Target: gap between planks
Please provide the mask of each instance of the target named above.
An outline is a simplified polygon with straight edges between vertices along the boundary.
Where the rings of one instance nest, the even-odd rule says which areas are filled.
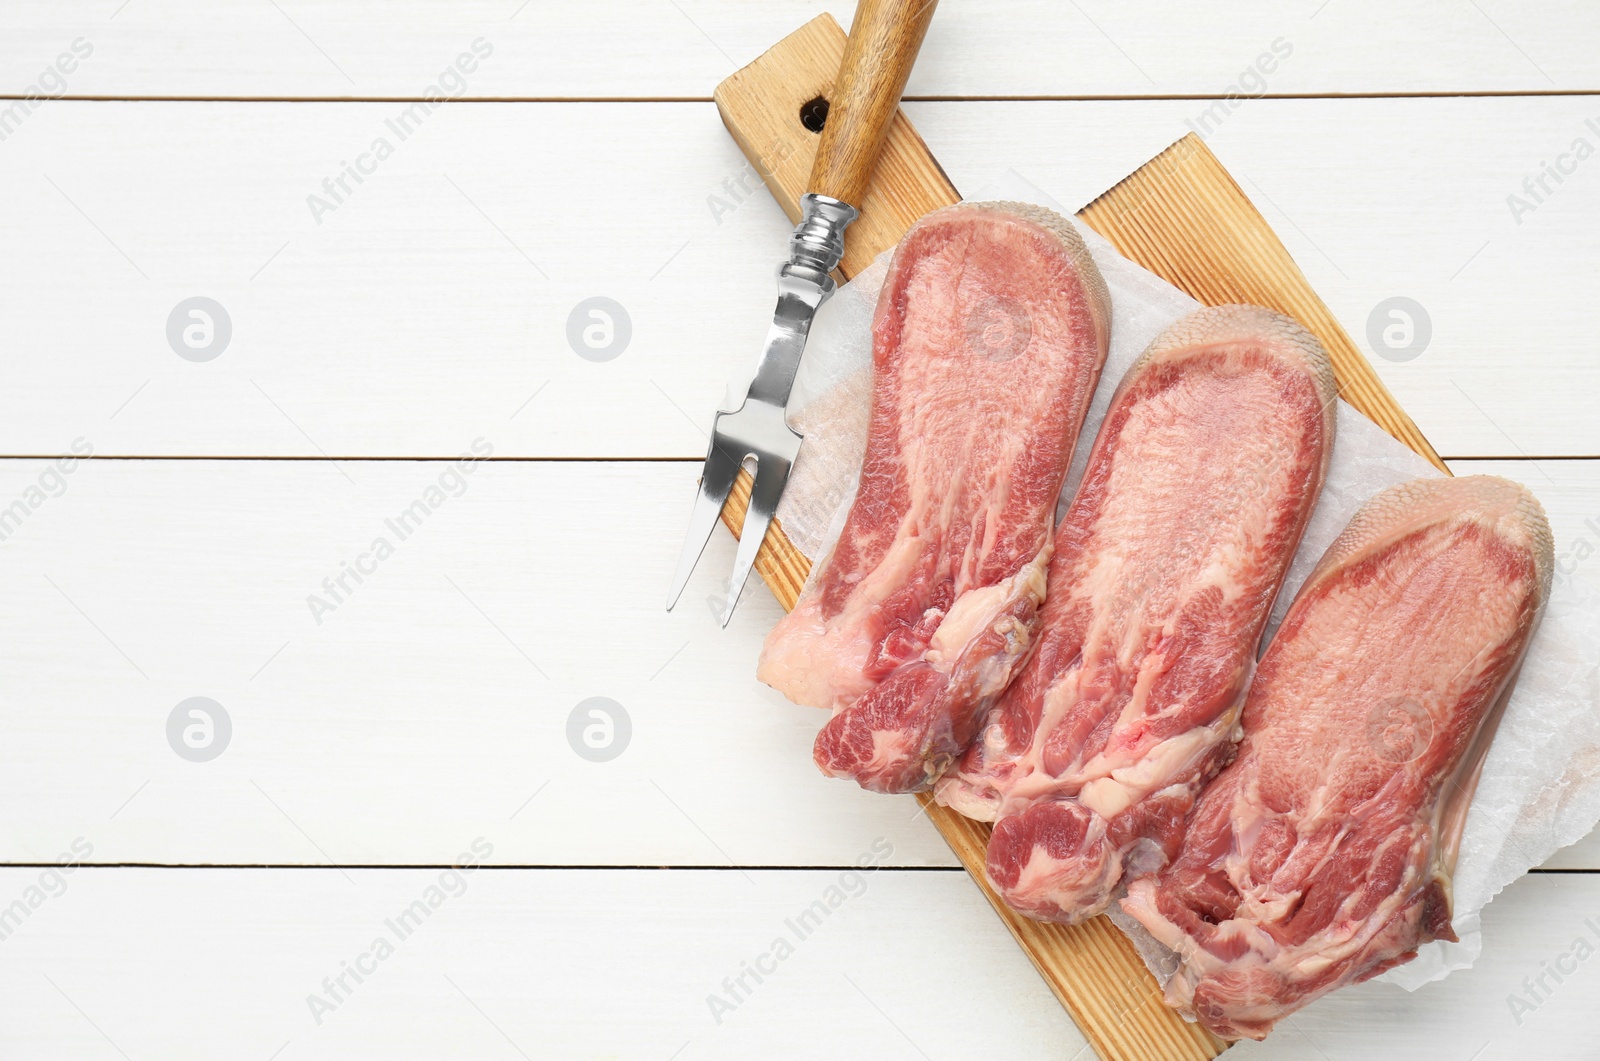
[[[432,102],[425,97],[412,95],[373,96],[194,95],[174,94],[124,95],[112,94],[70,94],[49,97],[51,101],[76,102],[276,103],[311,104],[371,103],[376,104]],[[1331,100],[1575,97],[1600,96],[1600,89],[1507,89],[1462,91],[1394,91],[1268,93],[1247,97],[1253,100]],[[1226,93],[1170,94],[920,94],[903,96],[902,102],[918,103],[1065,102],[1212,102],[1239,98]],[[512,96],[465,96],[450,98],[446,103],[495,104],[670,104],[715,102],[714,97],[690,95],[676,96]],[[29,101],[37,97],[19,94],[0,94],[0,102]]]

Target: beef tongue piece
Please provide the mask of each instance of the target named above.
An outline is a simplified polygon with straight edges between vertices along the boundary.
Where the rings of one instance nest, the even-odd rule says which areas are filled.
[[[1366,979],[1412,958],[1419,944],[1451,938],[1450,881],[1472,790],[1548,592],[1553,565],[1550,529],[1536,500],[1520,485],[1489,476],[1411,481],[1382,492],[1359,511],[1307,580],[1261,662],[1243,713],[1244,736],[1237,759],[1204,791],[1175,862],[1157,875],[1133,882],[1122,907],[1181,959],[1167,999],[1225,1038],[1263,1038],[1277,1020],[1341,985]]]
[[[1320,492],[1333,440],[1336,390],[1329,361],[1314,337],[1287,317],[1252,305],[1200,309],[1161,334],[1121,381],[1089,457],[1084,478],[1057,534],[1036,652],[992,712],[984,733],[938,790],[938,799],[971,816],[997,820],[986,858],[990,880],[1015,910],[1035,918],[1073,923],[1103,911],[1123,877],[1152,870],[1177,851],[1182,823],[1200,789],[1230,754],[1245,690],[1264,625]]]
[[[1012,203],[973,203],[936,210],[912,227],[895,250],[874,318],[872,407],[858,492],[837,543],[814,573],[794,610],[769,633],[757,676],[793,701],[834,711],[815,742],[815,759],[822,770],[879,791],[902,792],[926,787],[971,740],[983,716],[1031,645],[1050,555],[1054,509],[1107,350],[1110,310],[1106,286],[1070,221],[1041,207]]]

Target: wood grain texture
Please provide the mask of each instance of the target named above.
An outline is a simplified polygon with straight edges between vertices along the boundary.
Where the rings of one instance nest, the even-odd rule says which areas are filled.
[[[806,191],[859,206],[870,182],[885,138],[937,5],[937,0],[860,0],[835,84],[827,96],[826,125],[821,131]]]

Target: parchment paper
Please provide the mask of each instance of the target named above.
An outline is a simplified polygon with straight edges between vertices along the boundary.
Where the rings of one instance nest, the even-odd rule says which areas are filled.
[[[1587,835],[1600,819],[1600,595],[1572,578],[1559,578],[1491,751],[1468,817],[1454,880],[1454,925],[1461,943],[1434,942],[1422,948],[1416,960],[1381,977],[1410,989],[1473,964],[1481,949],[1480,912],[1500,890],[1559,849]],[[870,322],[889,259],[888,251],[821,307],[789,407],[791,422],[806,438],[777,514],[789,539],[813,561],[824,554],[837,537],[854,493],[865,443],[870,387]],[[1440,472],[1341,400],[1338,408],[1337,437],[1328,479],[1270,622],[1275,629],[1309,570],[1363,502],[1388,485]],[[1077,224],[1111,291],[1113,310],[1109,357],[1078,445],[1061,504],[1070,499],[1115,386],[1156,334],[1200,304],[1118,253],[1099,235]],[[1037,203],[1068,216],[1069,212],[1010,170],[973,200],[1003,199]],[[1128,918],[1113,916],[1163,982],[1171,974],[1172,957]]]

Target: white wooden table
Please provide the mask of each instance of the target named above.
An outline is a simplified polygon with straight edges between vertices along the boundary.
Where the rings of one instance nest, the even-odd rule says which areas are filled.
[[[826,6],[818,3],[282,0],[10,0],[0,11],[0,395],[0,998],[0,1057],[56,1058],[1035,1057],[1085,1057],[1083,1041],[911,801],[870,796],[815,775],[808,756],[817,718],[755,683],[752,662],[778,606],[754,586],[726,632],[711,617],[733,543],[720,531],[677,613],[661,611],[712,407],[756,349],[787,224],[745,166],[708,99],[714,83]],[[1600,8],[1571,2],[1318,0],[1209,4],[943,0],[906,107],[959,188],[976,188],[1012,166],[1068,206],[1081,205],[1190,128],[1199,127],[1355,337],[1386,298],[1416,299],[1431,325],[1420,355],[1369,348],[1385,381],[1457,472],[1493,471],[1529,482],[1552,513],[1564,572],[1600,584],[1600,368],[1593,320],[1600,278]],[[1239,1058],[1595,1058],[1600,962],[1574,958],[1577,940],[1600,946],[1600,836],[1511,887],[1489,908],[1480,966],[1414,995],[1369,984],[1314,1005]],[[574,308],[599,295],[623,306],[632,332],[607,361],[567,336]],[[568,719],[595,696],[620,706],[608,762],[579,756]],[[1273,42],[1289,53],[1228,112],[1214,106]],[[230,331],[182,333],[193,297],[213,299]],[[211,745],[192,750],[181,731],[210,717]]]

